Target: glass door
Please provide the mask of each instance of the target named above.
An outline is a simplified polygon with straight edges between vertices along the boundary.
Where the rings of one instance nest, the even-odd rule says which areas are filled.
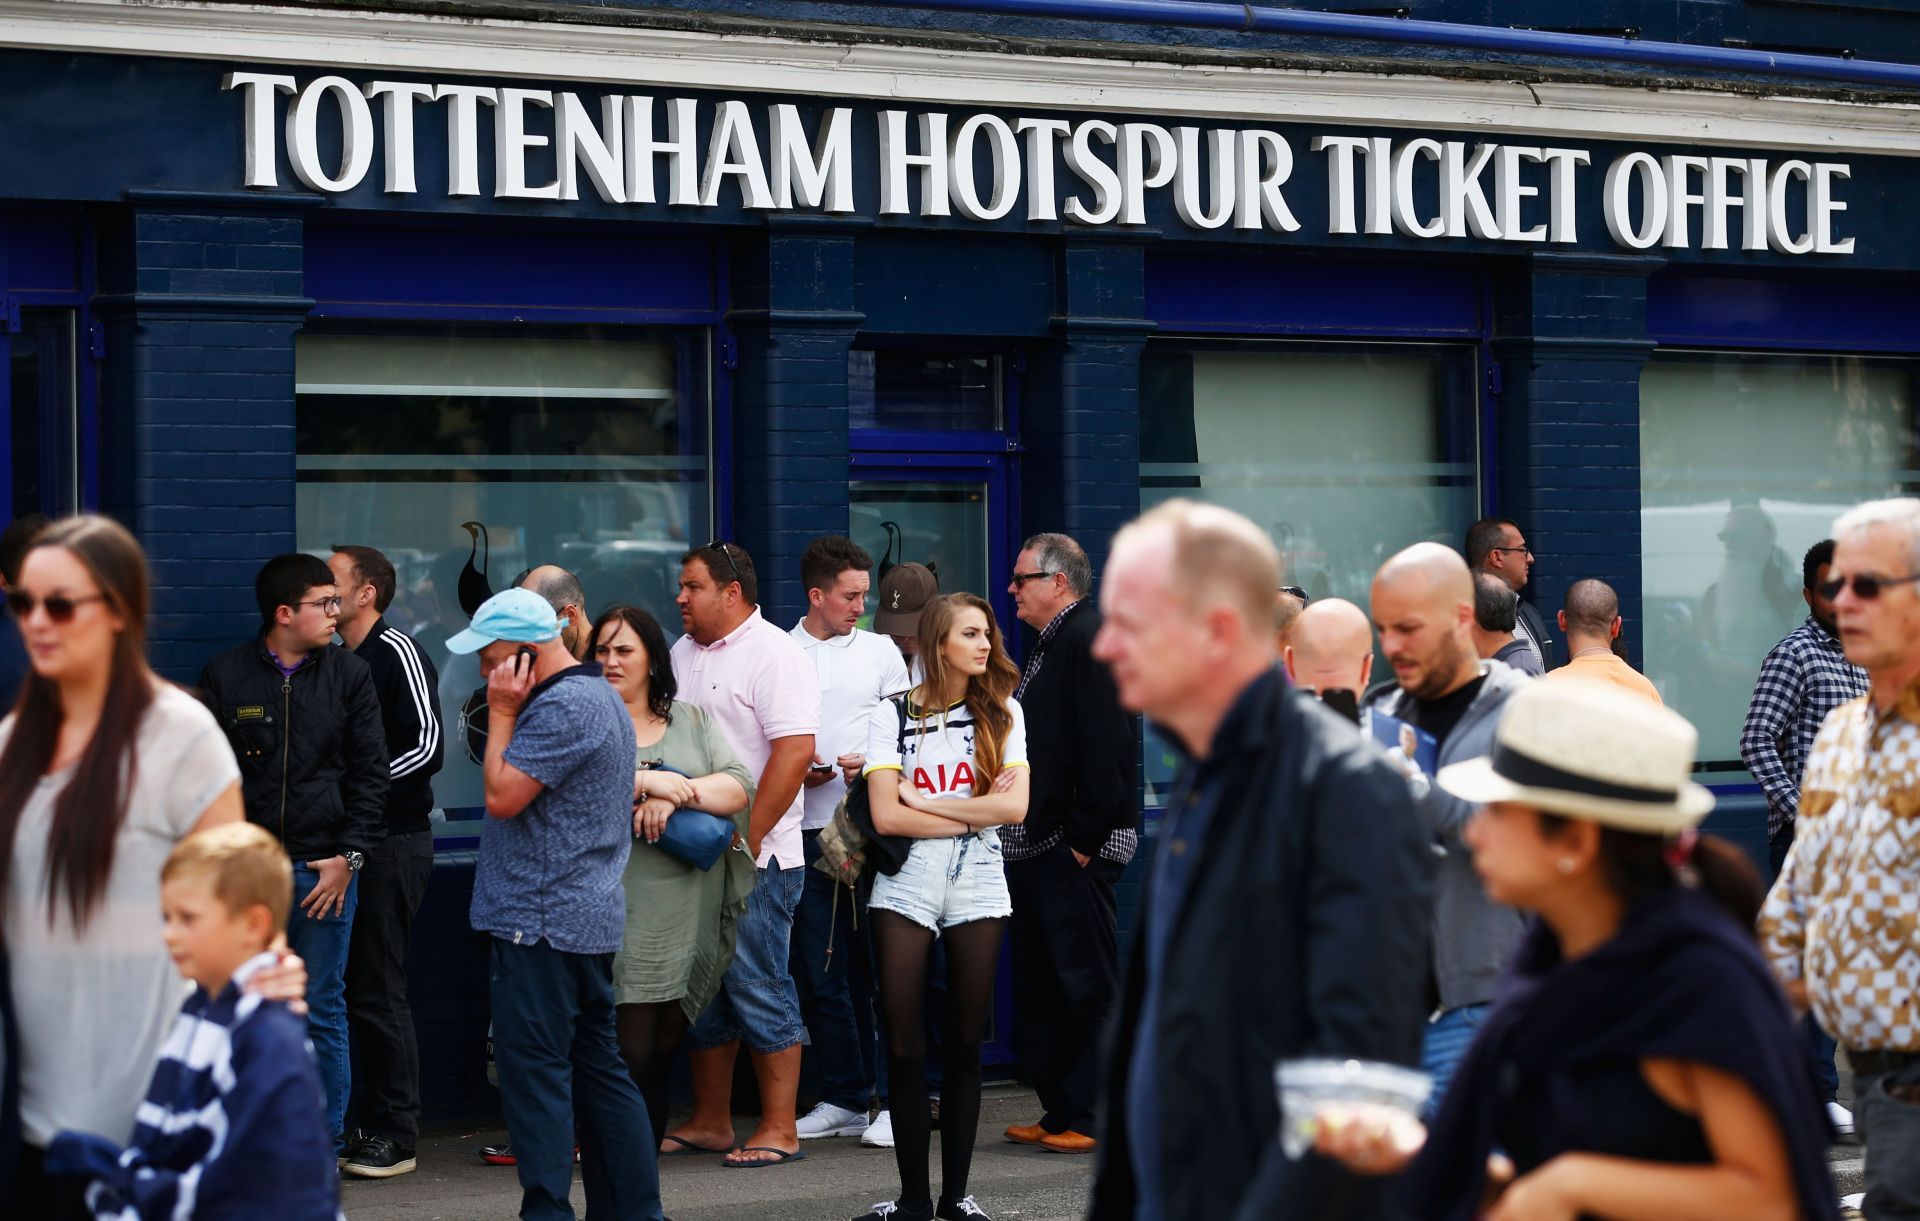
[[[76,349],[77,311],[71,308],[30,306],[18,309],[19,328],[10,335],[0,326],[0,363],[6,374],[0,381],[0,422],[5,428],[8,455],[0,465],[0,511],[4,520],[36,512],[56,516],[80,510],[82,481]]]
[[[882,578],[896,563],[921,563],[933,570],[942,592],[970,592],[988,599],[1010,648],[1018,649],[1020,638],[1014,627],[1010,600],[1005,593],[1006,574],[1017,551],[1008,504],[1006,458],[1001,455],[959,455],[932,459],[921,454],[854,454],[849,485],[851,538],[874,557],[873,587],[877,591]]]

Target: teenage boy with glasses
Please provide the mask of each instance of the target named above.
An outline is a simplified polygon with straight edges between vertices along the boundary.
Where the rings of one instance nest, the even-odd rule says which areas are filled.
[[[382,716],[372,672],[365,661],[332,643],[342,600],[327,562],[300,552],[268,560],[255,579],[255,593],[263,624],[257,637],[211,659],[200,677],[200,690],[225,731],[240,767],[247,817],[277,836],[294,862],[294,891],[287,931],[289,946],[308,965],[308,1027],[324,1084],[329,1132],[339,1146],[350,1082],[344,972],[358,895],[354,880],[367,852],[383,838],[389,766]]]

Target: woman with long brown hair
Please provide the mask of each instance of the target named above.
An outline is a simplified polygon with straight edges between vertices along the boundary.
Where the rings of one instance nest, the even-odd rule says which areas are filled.
[[[42,1152],[57,1132],[71,1129],[127,1142],[160,1049],[185,994],[160,933],[160,867],[177,841],[198,829],[243,818],[237,765],[215,718],[191,696],[155,676],[144,656],[149,590],[146,559],[131,534],[108,518],[85,516],[56,521],[34,536],[7,599],[22,631],[32,667],[14,711],[0,723],[0,900],[19,1055],[23,1147],[12,1215],[47,1219],[87,1215],[77,1187],[42,1177]]]
[[[1012,911],[996,827],[1024,820],[1029,788],[1024,717],[1013,693],[1020,676],[1007,654],[989,604],[964,592],[935,599],[922,611],[917,631],[924,677],[911,694],[882,703],[870,728],[865,767],[874,829],[915,840],[900,871],[876,879],[870,901],[889,1058],[890,1102],[901,1191],[897,1200],[876,1205],[861,1221],[986,1218],[966,1188],[980,1108],[980,1058],[1006,919]],[[948,985],[944,1032],[942,1189],[936,1206],[929,1183],[930,1121],[923,1012],[929,956],[936,935],[945,941]]]

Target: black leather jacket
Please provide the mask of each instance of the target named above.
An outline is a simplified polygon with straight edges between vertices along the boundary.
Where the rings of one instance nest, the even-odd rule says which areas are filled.
[[[338,645],[316,650],[292,676],[284,676],[260,637],[214,657],[203,670],[199,684],[202,696],[226,733],[240,767],[247,817],[277,835],[297,865],[350,851],[364,852],[385,836],[384,805],[389,785],[389,765],[381,711],[369,666]]]

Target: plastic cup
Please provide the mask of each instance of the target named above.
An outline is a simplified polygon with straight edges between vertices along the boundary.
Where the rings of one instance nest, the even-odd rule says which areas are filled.
[[[1389,1109],[1411,1120],[1417,1120],[1433,1086],[1429,1074],[1397,1065],[1371,1061],[1313,1058],[1282,1061],[1276,1065],[1275,1078],[1281,1111],[1280,1138],[1284,1154],[1290,1159],[1298,1159],[1314,1145],[1323,1116],[1342,1108],[1370,1105]]]

